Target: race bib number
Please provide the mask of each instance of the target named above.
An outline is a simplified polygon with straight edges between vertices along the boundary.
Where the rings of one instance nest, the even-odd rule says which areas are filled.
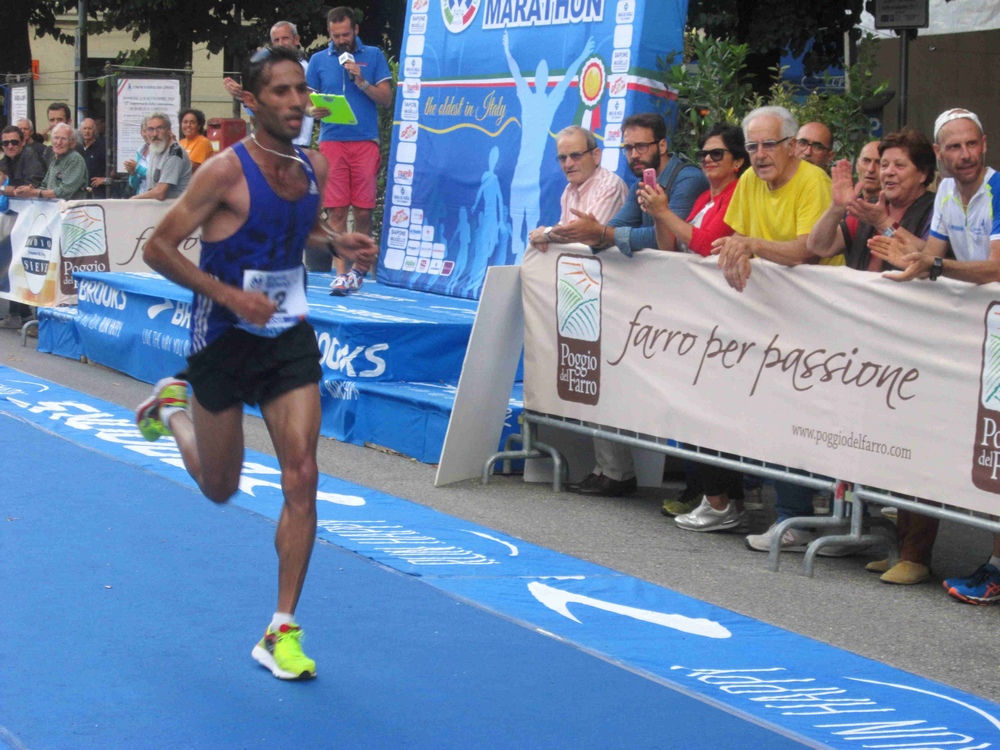
[[[283,271],[265,271],[249,269],[244,271],[243,286],[244,291],[263,293],[277,305],[277,309],[265,326],[257,326],[241,319],[237,326],[253,334],[268,337],[276,337],[306,318],[308,311],[308,306],[305,293],[305,270],[303,266]]]

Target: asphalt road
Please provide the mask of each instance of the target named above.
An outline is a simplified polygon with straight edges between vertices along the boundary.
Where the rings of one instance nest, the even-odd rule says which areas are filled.
[[[989,557],[991,541],[988,533],[949,522],[942,523],[934,555],[931,582],[905,587],[886,585],[862,568],[874,555],[817,559],[815,578],[801,575],[801,554],[784,554],[780,573],[769,572],[766,554],[748,550],[738,535],[693,533],[679,530],[659,510],[662,498],[679,490],[679,484],[644,490],[626,499],[586,498],[566,493],[554,494],[548,485],[526,484],[518,477],[496,477],[485,487],[476,479],[442,488],[433,487],[435,467],[381,451],[323,439],[318,450],[320,471],[420,503],[438,510],[622,572],[955,687],[1000,703],[1000,655],[993,647],[1000,608],[959,604],[946,595],[940,583],[943,578],[969,573]],[[36,352],[34,339],[22,349],[18,332],[0,329],[0,363],[130,408],[148,395],[149,385],[105,368]],[[246,419],[247,446],[274,455],[262,422],[254,418]],[[765,488],[765,509],[753,512],[754,532],[765,530],[773,518],[773,492]]]

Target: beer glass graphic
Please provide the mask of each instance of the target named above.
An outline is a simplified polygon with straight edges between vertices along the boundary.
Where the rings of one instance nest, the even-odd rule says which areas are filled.
[[[566,254],[558,257],[557,268],[557,392],[560,399],[591,405],[597,405],[600,392],[602,264],[599,259]]]
[[[48,275],[53,242],[49,230],[47,217],[40,213],[34,219],[23,247],[21,259],[28,289],[34,295],[40,295]]]
[[[992,302],[986,310],[980,380],[980,389],[976,421],[972,468],[972,481],[977,488],[990,492],[1000,493],[1000,302]]]

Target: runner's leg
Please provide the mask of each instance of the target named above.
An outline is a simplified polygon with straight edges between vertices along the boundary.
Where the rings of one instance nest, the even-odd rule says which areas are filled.
[[[186,470],[195,479],[203,493],[215,503],[224,503],[238,490],[243,461],[244,448],[242,424],[243,407],[240,403],[217,413],[210,412],[201,405],[192,393],[191,400],[193,419],[184,412],[178,412],[171,416],[169,425],[182,456]]]
[[[294,613],[302,589],[315,539],[317,522],[316,497],[318,478],[316,455],[320,423],[320,396],[317,384],[308,384],[278,396],[262,405],[261,410],[279,461],[284,502],[275,538],[275,546],[279,559],[278,612]]]

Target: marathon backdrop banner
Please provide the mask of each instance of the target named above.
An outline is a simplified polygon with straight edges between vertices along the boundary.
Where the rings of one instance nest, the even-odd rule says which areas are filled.
[[[75,304],[77,292],[76,273],[130,272],[147,273],[152,272],[142,259],[143,247],[158,223],[169,210],[174,202],[109,200],[105,201],[62,201],[11,199],[6,213],[0,215],[0,297],[44,307]],[[179,249],[192,262],[197,263],[200,252],[200,231],[184,240]]]
[[[551,225],[559,221],[559,200],[566,183],[557,161],[554,134],[568,125],[581,125],[593,131],[603,149],[602,164],[626,177],[626,161],[620,153],[621,123],[626,116],[647,110],[665,111],[668,103],[657,61],[682,49],[682,31],[688,7],[684,0],[409,0],[387,182],[378,279],[388,284],[477,299],[489,265],[520,264],[529,231],[542,224]]]
[[[1000,512],[1000,285],[976,286],[946,279],[898,283],[872,273],[820,266],[782,267],[755,259],[747,289],[741,294],[728,287],[714,259],[648,251],[629,259],[616,252],[578,255],[552,244],[546,254],[530,249],[521,270],[525,311],[524,408],[670,439],[992,514]]]

